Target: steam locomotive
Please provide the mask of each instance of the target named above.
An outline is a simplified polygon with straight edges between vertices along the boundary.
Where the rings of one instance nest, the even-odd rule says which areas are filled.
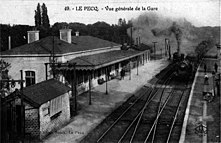
[[[176,51],[173,55],[173,61],[175,65],[175,74],[177,77],[177,78],[181,79],[185,79],[192,74],[193,70],[193,61],[192,61],[187,58],[186,58],[184,54],[180,54],[180,56]]]

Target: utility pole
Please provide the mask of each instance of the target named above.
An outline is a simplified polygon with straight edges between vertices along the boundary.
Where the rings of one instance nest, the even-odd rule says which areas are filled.
[[[23,92],[23,82],[21,82],[20,85],[21,99],[21,124],[22,130],[21,128],[22,134],[22,142],[24,142],[25,134],[25,109],[24,105],[23,101],[24,103]],[[20,70],[21,76],[21,81],[23,81],[23,70]]]
[[[130,31],[131,33],[131,38],[130,45],[132,48],[132,31],[133,27],[132,26]]]
[[[168,40],[169,39],[165,38],[165,56],[167,56],[168,48]]]
[[[55,57],[54,44],[54,36],[53,34],[53,38],[52,42],[53,40],[52,51],[52,66],[53,78],[55,78],[55,70],[54,68],[55,64],[54,66],[55,62]]]
[[[108,78],[107,74],[108,74],[107,68],[105,68],[106,75],[105,79],[106,77],[106,94],[108,94],[108,90],[107,87],[108,89],[107,81],[108,83]]]
[[[152,42],[154,45],[154,59],[156,59],[156,49],[155,44],[158,42]]]

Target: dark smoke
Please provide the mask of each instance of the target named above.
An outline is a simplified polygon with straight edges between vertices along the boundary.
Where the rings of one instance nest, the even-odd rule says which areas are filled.
[[[176,24],[176,22],[173,22],[173,24],[170,29],[174,34],[176,38],[177,42],[177,52],[179,56],[180,54],[180,47],[182,40],[182,31],[179,25]]]
[[[192,41],[197,38],[194,34],[190,33],[194,27],[190,22],[183,18],[177,19],[173,19],[159,15],[152,13],[148,13],[141,15],[136,19],[132,19],[133,27],[133,37],[134,41],[136,41],[136,37],[141,36],[141,41],[146,44],[151,44],[155,41],[158,42],[157,45],[158,50],[164,48],[164,44],[165,38],[169,39],[171,44],[172,48],[179,52],[184,49],[183,45],[180,44],[184,43],[187,48],[189,47],[190,43],[190,41]],[[128,33],[130,36],[130,29],[128,29]]]

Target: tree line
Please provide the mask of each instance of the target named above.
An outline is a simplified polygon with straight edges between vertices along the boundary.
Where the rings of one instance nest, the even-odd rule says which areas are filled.
[[[127,29],[133,25],[130,22],[124,23],[120,25],[113,24],[111,25],[105,22],[100,22],[100,21],[93,24],[86,24],[74,22],[72,23],[60,22],[62,23],[54,23],[51,27],[47,28],[46,28],[41,25],[36,29],[40,31],[40,39],[49,36],[59,36],[59,30],[63,28],[67,28],[72,29],[72,35],[74,36],[76,31],[80,32],[80,36],[88,35],[111,41],[122,44],[123,43],[129,43],[130,41],[130,36],[127,35]],[[8,38],[10,35],[11,39],[11,47],[14,48],[22,45],[27,44],[27,31],[33,30],[37,27],[35,26],[23,25],[14,25],[12,26],[4,24],[0,24],[1,30],[1,36],[0,34],[1,40],[1,46],[0,44],[1,51],[4,51],[8,49]]]

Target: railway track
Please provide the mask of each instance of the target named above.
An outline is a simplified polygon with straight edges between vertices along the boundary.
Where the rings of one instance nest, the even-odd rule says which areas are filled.
[[[179,107],[175,110],[175,106],[169,107],[172,106],[168,103],[178,104],[182,104],[183,100],[181,100],[182,95],[181,88],[183,91],[187,88],[180,87],[176,85],[177,83],[170,84],[173,78],[172,70],[173,66],[171,66],[163,71],[163,72],[152,79],[152,86],[148,87],[142,87],[138,97],[133,96],[126,102],[117,109],[111,114],[99,125],[80,142],[106,142],[110,143],[115,142],[149,142],[162,141],[157,138],[161,134],[160,129],[166,127],[161,125],[166,124],[168,129],[168,125],[166,123],[170,122],[171,129],[167,133],[169,137],[168,141],[170,141],[170,138],[174,138],[174,134],[173,129],[177,130],[177,125],[180,125],[182,128],[182,119],[176,117],[181,113]],[[173,114],[168,114],[169,117],[168,120],[163,120],[162,115],[166,114],[170,112]],[[185,109],[180,109],[184,112]],[[172,116],[173,117],[177,118],[173,120]],[[173,112],[169,111],[172,110]]]
[[[157,93],[162,89],[156,86],[153,86],[148,92],[144,93],[140,98],[125,110],[105,132],[98,138],[97,142],[121,142],[121,141],[130,129],[136,122],[140,120],[145,108],[149,105],[152,100],[157,94]],[[170,75],[170,77],[169,79],[167,74],[160,80],[158,80],[155,85],[158,85],[160,82],[162,87],[164,85],[172,78],[173,74]],[[162,80],[163,78],[164,83],[162,85]],[[122,135],[120,134],[123,133]],[[117,135],[116,133],[117,131]]]
[[[154,126],[153,132],[149,131],[149,133],[144,142],[162,142],[167,143],[172,141],[173,142],[177,142],[179,141],[175,139],[178,137],[178,139],[180,135],[178,132],[182,131],[181,130],[179,131],[177,130],[181,129],[182,123],[182,118],[178,117],[178,116],[180,113],[180,109],[183,102],[185,96],[186,88],[178,88],[174,88],[171,93],[168,101],[163,104],[167,105],[159,108],[160,109],[158,113],[157,118],[154,123],[156,123],[152,126]],[[187,87],[188,83],[186,83],[186,87]],[[152,134],[150,137],[150,133]]]

